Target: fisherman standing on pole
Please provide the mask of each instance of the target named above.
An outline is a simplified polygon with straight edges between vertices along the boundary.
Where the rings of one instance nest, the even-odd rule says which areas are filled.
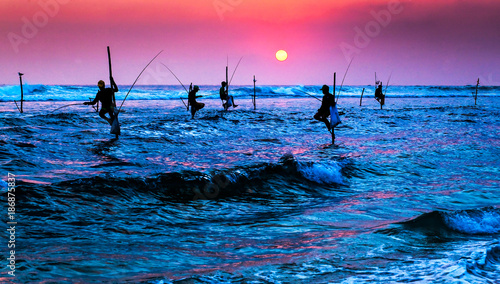
[[[332,107],[336,105],[335,101],[335,97],[330,93],[329,92],[329,86],[325,85],[324,84],[320,90],[324,93],[323,94],[322,103],[320,108],[314,116],[314,119],[325,123],[326,126],[329,131],[331,130],[331,126],[330,123],[327,118],[330,116],[330,107]],[[333,138],[333,133],[332,136]]]
[[[99,100],[101,103],[101,109],[99,112],[99,116],[107,121],[111,126],[115,117],[114,112],[115,106],[113,101],[114,93],[118,92],[118,88],[113,78],[114,77],[110,77],[111,83],[111,88],[105,88],[105,83],[102,79],[98,83],[99,90],[96,95],[95,99],[91,102],[84,102],[83,105],[95,105]],[[110,118],[108,118],[104,115],[107,113],[109,114]]]

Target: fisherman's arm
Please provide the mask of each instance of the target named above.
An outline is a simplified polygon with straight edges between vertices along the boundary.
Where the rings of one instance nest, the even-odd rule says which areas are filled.
[[[99,101],[98,96],[98,94],[96,94],[96,96],[92,102],[85,102],[82,104],[87,105],[94,105]]]

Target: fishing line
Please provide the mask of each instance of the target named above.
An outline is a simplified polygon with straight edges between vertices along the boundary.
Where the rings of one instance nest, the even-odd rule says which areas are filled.
[[[351,65],[354,58],[355,57],[353,57],[350,62],[347,68],[342,81],[341,86],[339,90],[339,92],[337,98],[335,102],[337,103],[340,96],[340,95],[342,88],[345,79],[349,69]]]
[[[232,80],[239,65],[243,57],[241,57],[236,66],[234,71],[233,72],[233,73],[229,82],[228,81],[228,86],[231,85]]]
[[[392,75],[392,72],[391,72],[389,77],[384,91],[384,96],[386,93],[387,89],[389,85],[390,80]]]
[[[52,113],[60,109],[71,106],[76,105],[82,105],[82,103],[72,103],[74,104],[69,104],[58,108],[50,112]]]
[[[162,50],[155,56],[150,61],[143,69],[137,77],[136,79],[132,85],[127,93],[127,94],[121,104],[117,114],[116,114],[117,116],[120,112],[123,105],[123,104],[128,96],[130,92],[142,74],[151,63],[164,51]]]
[[[308,95],[316,99],[321,102],[321,100],[315,96],[299,89],[294,89],[296,90],[303,93]]]
[[[174,73],[170,68],[163,63],[160,63],[165,67],[166,67],[177,80],[185,90],[188,94],[189,96],[189,92],[182,82],[180,80]],[[186,105],[184,101],[181,96],[181,98],[180,98],[183,103],[186,107],[188,109],[189,109],[188,105]]]
[[[21,111],[18,105],[16,100],[14,100],[15,103],[18,110],[21,112]]]

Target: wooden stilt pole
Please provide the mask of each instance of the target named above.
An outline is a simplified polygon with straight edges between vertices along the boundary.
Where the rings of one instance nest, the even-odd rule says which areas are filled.
[[[336,72],[334,72],[334,78],[333,89],[333,93],[332,93],[335,97],[336,89]]]
[[[360,99],[360,106],[362,106],[362,99],[364,94],[365,88],[363,88],[362,93]]]
[[[333,89],[333,93],[332,93],[335,99],[336,87],[336,72],[334,72]],[[332,127],[331,131],[332,145],[334,145],[335,141],[334,127],[333,129]],[[330,115],[332,115],[331,113]]]
[[[112,76],[112,66],[111,61],[110,50],[109,46],[107,46],[108,60],[109,70],[110,86],[113,90],[112,82],[111,84]],[[113,98],[112,96],[113,102],[114,107],[116,107],[115,93],[113,91]]]
[[[227,111],[229,103],[229,86],[228,69],[228,63],[226,66],[226,94],[228,99],[226,103],[227,104],[226,107],[224,107],[226,111]],[[223,107],[224,105],[224,101],[222,101],[223,103]]]
[[[475,97],[475,105],[477,105],[478,91],[479,82],[479,78],[478,78],[476,86]]]
[[[256,83],[255,74],[253,77],[254,89],[254,93],[253,100],[254,110],[256,110]]]
[[[24,102],[23,93],[23,89],[22,76],[25,74],[18,72],[20,80],[20,86],[21,94],[20,109],[20,113],[23,113],[23,100]]]

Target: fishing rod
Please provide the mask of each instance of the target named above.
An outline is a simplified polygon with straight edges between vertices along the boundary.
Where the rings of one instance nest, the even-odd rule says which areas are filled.
[[[21,110],[18,105],[16,100],[14,100],[15,103],[17,108],[20,112],[21,113],[22,113]]]
[[[50,112],[52,113],[60,109],[71,106],[76,105],[83,105],[80,103],[72,103],[74,104],[69,104],[58,108]]]
[[[385,95],[388,87],[389,85],[390,80],[392,75],[392,72],[391,72],[386,85],[385,89],[383,94]]]
[[[117,114],[116,114],[117,116],[120,112],[123,105],[123,104],[128,96],[130,92],[142,74],[151,63],[164,51],[162,49],[158,54],[153,57],[150,61],[143,69],[139,74],[130,88],[121,104]]]
[[[341,93],[344,82],[345,79],[351,65],[353,61],[354,57],[353,57],[350,62],[347,68],[342,81],[337,98],[335,102],[336,103],[337,103]]]
[[[189,96],[189,91],[187,89],[177,76],[175,74],[168,66],[163,63],[160,63],[165,67],[166,67],[177,80],[185,90],[188,94]],[[181,97],[181,100],[188,110],[189,110],[189,106],[185,104],[184,100]]]
[[[241,57],[238,62],[235,68],[235,70],[234,70],[230,80],[228,83],[228,87],[230,85],[237,69],[243,57]]]
[[[315,96],[311,94],[306,92],[299,89],[294,88],[296,89],[294,90],[296,90],[303,93],[308,95],[318,100],[318,101],[322,101],[320,99]]]

